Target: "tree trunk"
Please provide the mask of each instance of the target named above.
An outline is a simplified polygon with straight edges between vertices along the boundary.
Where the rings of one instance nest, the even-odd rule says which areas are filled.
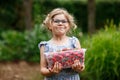
[[[88,0],[88,32],[90,35],[94,33],[95,31],[95,8],[96,10],[95,5],[95,0]]]
[[[23,0],[24,9],[25,15],[24,19],[25,17],[25,25],[27,30],[31,30],[32,28],[32,0]]]

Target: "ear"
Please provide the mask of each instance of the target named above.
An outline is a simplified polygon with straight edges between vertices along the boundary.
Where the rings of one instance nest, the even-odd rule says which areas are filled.
[[[49,26],[48,28],[51,32],[52,30],[52,26]]]
[[[52,22],[48,24],[48,29],[51,30],[52,30]]]
[[[51,26],[47,27],[50,29],[48,30],[52,30],[52,27]]]

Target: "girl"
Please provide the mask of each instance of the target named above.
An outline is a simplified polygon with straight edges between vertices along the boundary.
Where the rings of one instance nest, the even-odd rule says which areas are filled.
[[[52,34],[52,38],[48,41],[43,41],[39,43],[40,53],[41,60],[40,61],[40,70],[41,74],[45,76],[45,79],[43,80],[80,80],[79,75],[80,72],[84,70],[85,67],[83,63],[82,65],[79,60],[75,60],[74,63],[71,68],[63,69],[62,68],[61,64],[57,62],[56,61],[53,68],[49,68],[47,65],[47,64],[44,54],[46,52],[53,52],[63,50],[78,48],[81,48],[79,40],[75,37],[74,36],[72,37],[67,36],[67,31],[68,33],[71,28],[75,28],[76,26],[74,22],[74,20],[72,16],[64,9],[58,8],[57,8],[55,9],[48,14],[43,23],[44,23],[45,26],[50,30]]]

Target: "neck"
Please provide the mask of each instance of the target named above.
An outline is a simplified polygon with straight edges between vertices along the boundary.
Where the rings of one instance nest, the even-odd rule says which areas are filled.
[[[56,45],[63,45],[67,43],[68,41],[68,37],[66,35],[62,36],[55,36],[55,34],[51,40],[52,43]]]
[[[66,35],[60,36],[56,36],[54,35],[52,39],[56,41],[61,41],[65,40],[67,36]]]

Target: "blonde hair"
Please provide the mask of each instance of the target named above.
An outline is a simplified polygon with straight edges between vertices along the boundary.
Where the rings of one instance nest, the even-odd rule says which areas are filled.
[[[54,16],[60,14],[64,14],[68,21],[70,26],[70,28],[74,28],[75,29],[77,27],[75,23],[74,18],[71,14],[68,13],[68,11],[62,8],[56,8],[54,9],[48,14],[43,22],[43,23],[50,31],[49,27],[51,24],[52,20]]]

